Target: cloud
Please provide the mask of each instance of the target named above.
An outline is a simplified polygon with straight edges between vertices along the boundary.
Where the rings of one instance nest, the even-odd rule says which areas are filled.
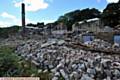
[[[21,19],[20,19],[13,15],[6,12],[4,12],[0,14],[0,17],[2,17],[3,18],[3,20],[0,20],[0,27],[8,27],[13,25],[21,25]],[[26,25],[27,23],[35,23],[35,21],[30,20],[29,18],[26,18]],[[4,21],[5,20],[5,21]]]
[[[19,7],[20,8],[21,7],[21,3],[25,3],[26,7],[25,5],[26,8],[26,11],[30,11],[34,12],[42,9],[46,9],[48,7],[48,3],[47,3],[43,0],[22,0],[19,2],[14,1],[14,5],[15,7]]]
[[[106,0],[108,4],[109,3],[116,3],[120,0]],[[97,0],[98,3],[102,1],[101,0]]]
[[[14,19],[12,20],[16,19],[16,17],[6,12],[4,12],[0,15],[4,18],[5,18]]]
[[[10,21],[12,23],[17,23],[19,21],[16,17],[16,16],[13,15],[6,12],[3,12],[0,16],[5,19],[7,20],[5,21]]]
[[[11,26],[11,23],[9,22],[4,21],[0,21],[0,27],[6,27]]]
[[[12,26],[14,24],[18,22],[18,19],[16,18],[16,16],[13,15],[6,12],[4,12],[0,14],[0,17],[2,17],[4,20],[0,21],[0,27],[8,27],[8,26]],[[5,21],[4,21],[5,20]]]
[[[3,20],[0,20],[0,27],[8,27],[14,25],[21,25],[21,19],[16,17],[16,16],[13,15],[7,12],[4,12],[0,14],[0,19],[2,17]],[[49,19],[47,20],[42,20],[39,22],[44,22],[45,24],[55,22],[56,20]],[[34,21],[28,18],[26,18],[26,24],[30,23],[34,23],[34,24],[38,22],[39,21]]]
[[[105,0],[109,3],[116,3],[120,0]]]

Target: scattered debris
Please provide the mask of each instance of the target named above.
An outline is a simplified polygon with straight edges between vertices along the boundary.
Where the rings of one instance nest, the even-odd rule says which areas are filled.
[[[113,56],[108,55],[110,54],[105,54],[101,52],[95,52],[87,51],[81,48],[74,48],[68,44],[72,44],[71,43],[64,40],[56,39],[52,39],[50,40],[52,41],[48,40],[45,42],[33,40],[29,40],[25,43],[21,44],[22,45],[17,46],[16,52],[19,56],[20,55],[27,60],[29,60],[37,66],[39,66],[40,69],[38,70],[39,74],[41,72],[45,72],[49,71],[53,74],[52,76],[52,80],[58,80],[60,77],[61,76],[66,80],[94,80],[100,79],[98,80],[108,79],[108,78],[112,80],[118,79],[120,79],[120,57],[118,54],[117,56],[113,54]],[[85,45],[96,48],[105,49],[112,48],[113,45],[102,40],[96,39],[96,40],[82,44]],[[112,73],[114,74],[111,74]],[[113,78],[114,76],[114,79]]]

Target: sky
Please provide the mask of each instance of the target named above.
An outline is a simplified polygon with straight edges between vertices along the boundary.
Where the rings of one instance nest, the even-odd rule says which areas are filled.
[[[64,15],[64,14],[69,12],[72,11],[79,9],[80,10],[87,8],[95,8],[100,10],[101,11],[106,7],[108,3],[110,3],[114,2],[115,3],[119,1],[117,0],[1,0],[0,5],[0,27],[6,27],[14,25],[21,25],[21,3],[25,3],[26,7],[25,5],[26,13],[26,24],[29,23],[34,23],[41,22],[50,23],[56,21],[59,17],[60,16]]]

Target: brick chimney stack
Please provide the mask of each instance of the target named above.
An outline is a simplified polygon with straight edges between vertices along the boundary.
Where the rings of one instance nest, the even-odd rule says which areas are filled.
[[[22,3],[22,13],[21,11],[22,15],[22,21],[23,33],[25,33],[25,5],[26,4]]]

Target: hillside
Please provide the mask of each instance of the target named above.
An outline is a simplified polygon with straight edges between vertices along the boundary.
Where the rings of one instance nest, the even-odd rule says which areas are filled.
[[[8,38],[10,34],[11,35],[17,33],[18,33],[18,32],[21,27],[19,26],[13,26],[5,28],[0,28],[0,38]]]

